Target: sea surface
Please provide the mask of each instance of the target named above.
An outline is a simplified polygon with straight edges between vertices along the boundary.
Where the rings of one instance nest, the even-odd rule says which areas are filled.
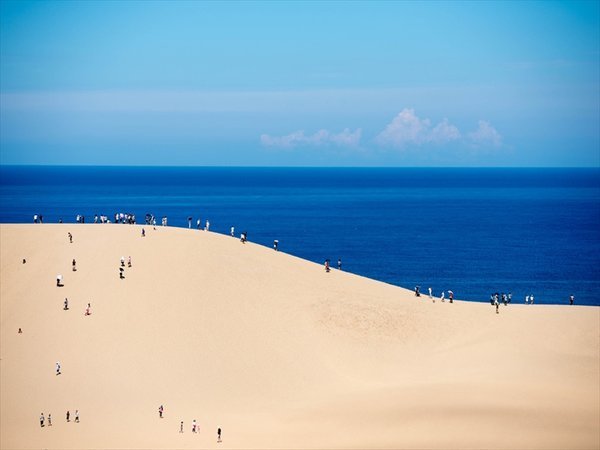
[[[328,258],[334,268],[341,257],[343,270],[411,289],[418,285],[424,293],[430,286],[438,297],[442,291],[453,290],[455,298],[488,302],[491,292],[512,292],[513,303],[523,303],[526,294],[534,294],[537,304],[567,304],[569,295],[574,294],[576,304],[600,305],[600,169],[416,168],[281,168],[0,166],[0,223],[31,223],[35,213],[43,215],[45,223],[75,223],[77,213],[85,216],[87,223],[93,222],[94,215],[108,215],[112,221],[116,212],[133,213],[142,224],[147,212],[156,215],[158,225],[165,215],[169,226],[188,227],[188,217],[210,222],[210,232],[228,234],[233,225],[237,234],[247,230],[249,240],[272,248],[274,239],[279,240],[279,250],[322,264]]]

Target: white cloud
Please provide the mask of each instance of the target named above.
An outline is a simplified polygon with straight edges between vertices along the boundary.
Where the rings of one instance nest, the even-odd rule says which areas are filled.
[[[468,137],[472,144],[477,147],[482,146],[490,146],[499,147],[502,142],[502,137],[494,127],[488,122],[483,120],[479,120],[478,124],[478,128],[476,131],[468,133]]]
[[[449,123],[446,118],[431,130],[431,122],[428,118],[422,119],[415,114],[414,109],[404,108],[386,127],[376,138],[376,142],[382,145],[389,145],[397,147],[403,147],[409,145],[421,145],[427,143],[435,143],[440,144],[460,139],[461,135],[457,127]]]
[[[265,146],[288,148],[292,148],[298,146],[317,146],[330,144],[334,144],[338,146],[355,147],[359,145],[362,132],[360,128],[353,131],[347,128],[339,133],[332,133],[327,130],[322,129],[311,135],[306,135],[303,130],[296,131],[284,136],[273,136],[266,134],[262,134],[260,138],[261,143]]]

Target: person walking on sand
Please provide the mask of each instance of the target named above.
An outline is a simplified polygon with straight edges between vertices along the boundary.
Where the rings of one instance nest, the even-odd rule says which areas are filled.
[[[125,267],[125,259],[123,255],[120,260],[121,264],[121,267]]]
[[[530,304],[534,304],[534,296],[532,293],[530,296]]]
[[[278,251],[278,245],[279,241],[278,240],[274,240],[274,242],[273,247],[275,251]]]
[[[60,375],[61,373],[61,367],[60,362],[56,362],[56,375]]]
[[[341,258],[338,258],[337,267],[338,265],[338,270],[342,270],[342,262]]]
[[[192,432],[195,433],[196,433],[196,429],[197,425],[196,426],[196,421],[194,418],[192,425]]]
[[[70,243],[73,243],[73,237],[71,233],[69,232],[68,231],[68,236]]]
[[[78,270],[76,268],[76,261],[74,258],[72,261],[72,270],[74,271]]]
[[[434,298],[432,296],[432,288],[430,287],[428,289],[429,297],[430,299]]]
[[[330,268],[329,259],[326,259],[324,265],[325,266],[325,270],[327,273],[330,272]]]
[[[57,287],[61,287],[62,285],[62,278],[63,278],[61,274],[58,274],[56,278],[57,283],[56,285]]]
[[[48,421],[48,425],[49,427],[52,426],[51,415],[49,412],[47,420]]]
[[[221,428],[218,428],[217,433],[217,442],[220,443],[221,441]]]
[[[68,300],[69,299],[65,298],[64,303],[64,308],[63,308],[65,311],[69,309],[68,306]]]
[[[125,278],[124,275],[124,268],[122,267],[119,268],[119,273],[120,279],[124,279]]]
[[[91,315],[91,310],[90,312],[91,306],[90,302],[89,304],[88,302],[85,312],[85,316],[87,316]]]
[[[199,217],[196,222],[197,229],[200,230],[201,228],[201,220]]]
[[[231,226],[230,231],[230,236],[233,237],[234,237],[235,233],[235,227],[233,226]]]
[[[66,415],[66,421],[69,422],[70,422],[70,412],[71,411],[67,410]]]
[[[78,410],[76,410],[75,415],[75,422],[78,423],[79,423],[80,419],[79,421],[79,414]]]
[[[164,411],[163,405],[160,405],[158,410],[159,414],[159,416],[162,420],[163,416],[163,409]]]
[[[144,237],[145,237],[145,230],[143,227],[141,231],[141,236]]]
[[[443,290],[440,297],[441,302],[445,302],[445,293]]]
[[[205,231],[210,231],[210,223],[208,219],[206,220]]]
[[[494,301],[494,304],[496,309],[496,313],[499,314],[499,302],[497,296]]]
[[[45,414],[41,413],[40,418],[40,426],[43,427],[44,427],[44,415]]]
[[[570,305],[573,305],[574,303],[574,295],[571,294],[569,298]]]
[[[180,423],[180,428],[179,433],[183,433],[184,431],[184,423],[182,420]]]
[[[192,218],[190,215],[188,218],[188,228],[191,229],[192,222]]]
[[[448,291],[449,295],[449,302],[452,303],[453,303],[453,299],[454,295],[453,291],[449,290],[451,291]]]
[[[130,268],[132,267],[132,263],[131,256],[128,256],[128,267]]]

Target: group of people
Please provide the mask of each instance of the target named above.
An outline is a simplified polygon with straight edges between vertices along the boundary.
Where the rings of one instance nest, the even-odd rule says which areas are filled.
[[[33,219],[33,223],[43,223],[43,216],[40,214],[34,214]]]
[[[43,428],[45,425],[46,419],[43,412],[40,415],[40,426]],[[75,416],[74,421],[76,423],[80,423],[79,412],[77,409],[75,412]],[[47,418],[47,422],[48,426],[52,426],[52,417],[50,413],[49,413]],[[70,411],[67,410],[66,415],[66,421],[70,423]]]
[[[123,255],[120,260],[119,275],[119,279],[124,279],[125,263],[125,258]],[[127,267],[130,268],[132,267],[132,263],[131,256],[128,256],[127,263]],[[143,233],[144,237],[145,233]]]
[[[432,287],[428,287],[428,293],[429,299],[431,299],[435,304],[435,299],[433,295],[433,291]],[[453,303],[454,297],[454,293],[452,290],[448,290],[448,297],[449,303]],[[420,287],[421,286],[415,286],[414,291],[416,297],[420,297],[421,296]],[[439,298],[441,302],[445,302],[446,296],[446,291],[442,291]]]
[[[326,259],[324,264],[325,270],[326,272],[330,272],[330,260],[328,259]],[[341,258],[338,258],[337,265],[338,270],[342,270],[342,262]]]

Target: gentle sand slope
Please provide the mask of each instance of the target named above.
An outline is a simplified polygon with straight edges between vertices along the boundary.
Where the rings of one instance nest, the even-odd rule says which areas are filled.
[[[502,308],[498,316],[490,305],[462,302],[433,304],[425,295],[418,300],[410,291],[335,270],[327,275],[321,266],[291,256],[225,236],[195,230],[146,227],[146,238],[141,237],[141,226],[111,225],[1,225],[0,445],[4,448],[527,448],[600,448],[600,308],[514,305]],[[132,256],[133,268],[126,268],[124,281],[118,278],[120,256]],[[39,428],[39,413],[52,414],[54,426]],[[81,423],[66,423],[65,412],[80,409]],[[193,418],[200,424],[200,434],[190,433]],[[56,274],[63,274],[65,286],[56,288]],[[216,428],[223,428],[223,443],[216,443]],[[54,362],[61,361],[63,374],[55,375]],[[166,417],[160,420],[157,410],[163,403]],[[88,301],[92,307],[92,316],[83,316]],[[62,311],[64,298],[69,298],[70,311]],[[185,421],[185,433],[178,433],[180,420]],[[68,242],[67,231],[73,232],[74,243]],[[73,257],[79,270],[70,270]]]

